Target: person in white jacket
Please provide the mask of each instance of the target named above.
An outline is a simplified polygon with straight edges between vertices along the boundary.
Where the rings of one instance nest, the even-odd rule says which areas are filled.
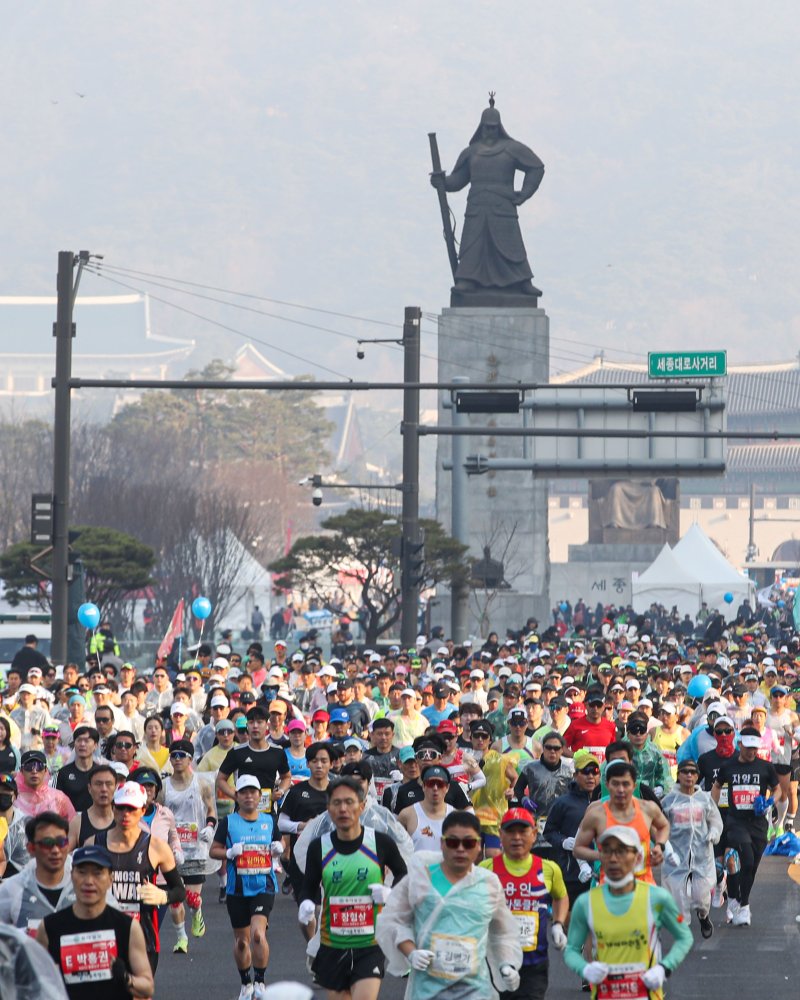
[[[696,910],[702,936],[707,939],[714,932],[710,916],[711,897],[717,879],[713,846],[720,840],[723,824],[719,809],[709,793],[698,789],[699,768],[691,758],[678,764],[676,785],[663,800],[662,808],[670,823],[670,836],[669,847],[665,852],[662,879],[664,887],[668,889],[680,908],[686,923],[690,922],[692,909]]]
[[[499,992],[514,992],[519,986],[523,956],[516,921],[508,909],[502,887],[494,873],[475,865],[481,850],[480,824],[474,814],[459,810],[449,814],[442,825],[442,853],[418,852],[410,862],[408,874],[393,890],[376,924],[376,939],[387,959],[387,970],[398,977],[410,971],[405,1000],[446,1000],[449,996],[465,1000],[489,1000]]]

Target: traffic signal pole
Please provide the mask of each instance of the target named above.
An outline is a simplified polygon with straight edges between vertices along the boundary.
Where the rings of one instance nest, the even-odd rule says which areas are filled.
[[[53,385],[55,392],[53,482],[53,533],[51,623],[51,658],[57,664],[67,663],[69,564],[70,451],[71,409],[72,343],[75,333],[73,322],[73,309],[83,267],[91,257],[87,250],[76,255],[71,251],[61,251],[58,255],[57,288],[57,312],[53,332],[56,342],[56,361]],[[77,263],[78,268],[73,287],[73,272]]]
[[[418,632],[418,617],[420,588],[418,575],[410,564],[421,543],[419,519],[419,444],[420,390],[414,386],[403,389],[403,421],[401,427],[403,439],[402,514],[401,599],[401,643],[405,647],[413,646]],[[416,386],[420,381],[420,333],[421,311],[420,307],[405,307],[403,333],[404,367],[404,382]]]

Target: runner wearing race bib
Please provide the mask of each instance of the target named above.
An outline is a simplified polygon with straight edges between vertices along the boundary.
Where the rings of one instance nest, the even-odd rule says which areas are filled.
[[[518,994],[526,1000],[543,1000],[548,984],[548,931],[550,907],[553,913],[552,930],[554,947],[562,951],[567,941],[564,929],[569,903],[561,869],[555,863],[531,854],[537,838],[536,820],[526,809],[515,808],[507,811],[500,824],[502,854],[481,863],[482,867],[494,872],[500,881],[508,907],[518,926],[523,956]]]
[[[107,904],[107,896],[111,887],[112,858],[105,849],[93,845],[77,848],[73,855],[72,878],[74,903],[65,909],[45,917],[37,932],[37,939],[48,951],[60,971],[70,1000],[128,1000],[132,993],[140,997],[153,995],[154,984],[142,930],[137,922]]]
[[[257,776],[244,774],[238,778],[236,784],[236,802],[239,810],[221,819],[216,829],[210,851],[211,857],[227,861],[226,905],[234,936],[234,956],[241,982],[240,1000],[259,1000],[265,989],[264,980],[269,958],[267,931],[278,885],[273,860],[281,855],[283,848],[282,841],[274,839],[273,817],[260,811],[261,786]],[[251,964],[256,982],[251,984]]]
[[[723,844],[736,851],[739,858],[739,871],[728,872],[728,905],[729,921],[736,925],[750,926],[751,922],[749,898],[761,858],[766,847],[769,825],[767,816],[766,797],[772,795],[777,803],[781,796],[778,776],[773,764],[757,758],[762,736],[756,728],[746,726],[741,730],[739,753],[720,768],[712,789],[712,798],[718,802],[723,790],[727,790],[728,805],[724,815]]]
[[[313,841],[308,849],[304,881],[300,895],[299,922],[306,925],[314,918],[315,906],[314,899],[321,884],[323,896],[320,918],[320,944],[312,965],[315,978],[330,993],[349,993],[356,982],[359,987],[359,997],[369,1000],[377,998],[384,973],[384,955],[375,940],[375,930],[380,906],[389,898],[390,891],[383,883],[384,870],[388,867],[397,882],[406,875],[406,867],[395,841],[387,835],[361,825],[361,815],[366,797],[365,785],[355,777],[345,776],[329,787],[328,811],[336,829]]]
[[[205,923],[202,910],[202,887],[206,880],[206,872],[197,869],[208,867],[209,847],[213,837],[217,817],[214,791],[210,782],[202,781],[192,772],[193,747],[189,739],[171,743],[169,757],[173,770],[172,776],[166,777],[163,783],[163,803],[174,815],[181,850],[190,868],[182,870],[184,883],[187,887],[187,904],[193,913],[191,929],[193,937],[202,937],[205,933]],[[185,930],[185,910],[180,903],[172,918],[178,939],[173,951],[187,954],[188,942]]]
[[[663,1000],[664,981],[685,957],[692,945],[692,934],[680,916],[677,905],[667,891],[636,879],[633,872],[643,865],[642,848],[638,833],[630,826],[611,826],[598,835],[598,849],[605,883],[577,898],[572,909],[565,959],[567,965],[590,984],[594,1000]],[[658,932],[665,927],[675,940],[667,955],[661,957]],[[583,947],[588,938],[592,949],[592,960],[587,962],[583,954]]]

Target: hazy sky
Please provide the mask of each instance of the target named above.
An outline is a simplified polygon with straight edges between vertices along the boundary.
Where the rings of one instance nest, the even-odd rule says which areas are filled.
[[[448,170],[471,135],[493,88],[507,130],[537,151],[547,168],[539,194],[520,213],[528,252],[551,322],[553,370],[584,364],[601,346],[630,361],[655,348],[726,347],[731,361],[786,359],[800,346],[800,285],[794,272],[800,253],[798,86],[799,23],[796,3],[486,3],[266,2],[68,3],[3,0],[0,59],[3,148],[0,171],[5,237],[0,248],[0,294],[52,293],[57,250],[89,248],[114,265],[399,324],[407,303],[434,314],[447,303],[450,280],[434,191],[430,188],[427,131],[436,130]],[[400,356],[376,347],[359,363],[351,340],[122,279],[334,370],[366,377],[395,374]],[[216,328],[155,302],[152,319],[157,330],[195,336],[208,356],[224,353],[231,341]],[[252,307],[362,336],[391,336],[391,329],[249,300]],[[264,348],[286,371],[326,373]],[[116,286],[89,276],[84,290],[109,293]],[[426,322],[423,350],[435,355],[434,323]],[[451,198],[460,229],[464,195]],[[0,350],[14,350],[8,331],[0,331]]]

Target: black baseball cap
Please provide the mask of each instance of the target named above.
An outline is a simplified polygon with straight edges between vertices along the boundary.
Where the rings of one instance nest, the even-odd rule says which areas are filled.
[[[87,863],[91,863],[109,869],[113,869],[113,861],[110,854],[107,849],[99,845],[86,845],[75,849],[72,855],[72,867]]]
[[[42,764],[46,767],[47,765],[47,760],[45,754],[38,750],[26,750],[21,757],[20,765],[23,769],[28,762],[36,761]]]
[[[421,775],[422,781],[433,779],[439,779],[445,781],[445,783],[449,784],[451,780],[451,776],[449,772],[445,767],[438,765],[432,765],[422,770]]]

